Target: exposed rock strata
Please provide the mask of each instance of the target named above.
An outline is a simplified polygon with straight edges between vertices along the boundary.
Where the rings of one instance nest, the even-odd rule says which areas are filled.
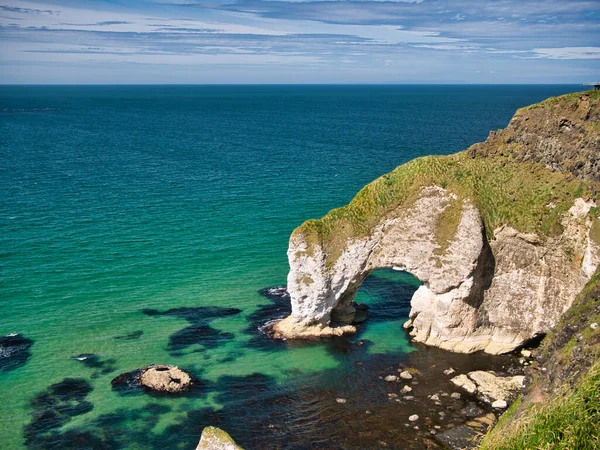
[[[539,185],[549,192],[543,205],[538,198],[528,199],[526,195],[538,196],[538,191],[521,188],[518,173],[536,173],[531,182],[537,183],[541,176],[555,181],[555,176],[506,158],[501,149],[508,144],[493,134],[487,142],[468,150],[471,156],[482,159],[497,150],[489,164],[499,174],[513,177],[505,186],[518,186],[519,194],[503,188],[502,180],[490,180],[504,197],[496,199],[506,210],[495,218],[495,199],[477,197],[490,194],[480,185],[462,190],[455,176],[455,189],[443,187],[433,182],[408,193],[400,191],[406,182],[396,174],[400,200],[383,199],[395,207],[379,207],[382,197],[390,194],[380,191],[393,182],[383,176],[374,187],[367,187],[353,207],[341,213],[334,211],[327,220],[301,227],[292,234],[288,251],[289,264],[288,289],[291,297],[292,314],[273,328],[279,337],[306,338],[351,332],[350,328],[334,328],[354,322],[353,297],[363,281],[374,269],[389,268],[410,272],[422,282],[411,301],[410,319],[406,325],[415,341],[454,351],[468,353],[480,350],[495,354],[511,351],[530,339],[547,333],[571,305],[600,262],[600,223],[593,210],[596,204],[593,198],[568,197],[574,188],[556,200],[561,205],[558,209],[553,199],[551,182]],[[519,160],[542,162],[550,169],[561,171],[573,170],[572,175],[597,181],[598,152],[593,147],[586,167],[561,158],[560,151],[547,152],[556,140],[559,149],[571,148],[572,142],[587,142],[594,146],[600,138],[592,133],[598,123],[590,125],[586,120],[594,120],[600,107],[598,101],[581,119],[571,130],[559,129],[556,133],[570,133],[568,137],[549,135],[552,127],[526,120],[526,113],[520,111],[511,122],[511,129],[499,134],[513,137],[511,151],[523,150]],[[446,163],[459,176],[456,166],[465,163],[458,158],[443,160],[439,165],[431,164],[431,171],[443,171]],[[511,218],[509,202],[520,203],[522,217]],[[364,202],[379,215],[365,219],[354,216],[368,209]],[[552,224],[549,230],[534,224],[537,217]],[[419,175],[427,162],[414,165],[412,174]],[[470,183],[480,183],[479,172],[472,171]],[[549,107],[542,103],[541,112],[534,108],[534,119]],[[523,167],[503,172],[504,164]],[[356,232],[360,227],[369,226],[368,231]],[[476,169],[485,172],[487,162]],[[527,213],[527,201],[535,212]],[[485,215],[479,205],[484,199]],[[568,110],[573,100],[564,101]],[[582,169],[576,172],[571,163]],[[536,150],[543,153],[534,158]]]

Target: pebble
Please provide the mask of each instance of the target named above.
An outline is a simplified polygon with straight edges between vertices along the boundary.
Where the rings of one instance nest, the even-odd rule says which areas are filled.
[[[403,399],[408,400],[412,400],[416,397],[409,395],[405,396],[404,395]]]
[[[402,388],[401,393],[405,394],[411,392],[412,392],[412,388],[410,386],[406,385]]]
[[[336,398],[336,402],[342,404],[346,403],[347,401],[347,399],[343,398]]]
[[[592,323],[590,326],[590,327],[592,330],[596,330],[598,327],[599,326],[598,323]]]
[[[461,394],[457,392],[452,392],[454,393],[451,393],[450,397],[453,399],[459,399],[461,398]]]
[[[394,393],[389,393],[386,395],[390,398],[397,398],[398,396],[398,394]]]
[[[448,368],[450,369],[447,369],[443,371],[444,375],[450,375],[456,372],[455,371],[453,368]]]
[[[430,399],[433,401],[437,402],[441,399],[440,398],[438,394],[433,394],[435,395],[430,396]]]
[[[521,351],[521,355],[527,358],[529,358],[533,355],[532,354],[530,350],[522,349]]]
[[[414,422],[418,420],[419,418],[419,416],[415,414],[414,414],[410,416],[409,416],[408,420],[412,422]]]
[[[404,370],[405,371],[400,372],[400,378],[407,380],[409,380],[413,378],[413,377],[408,371]]]
[[[387,382],[393,382],[398,380],[398,377],[394,375],[389,375],[384,378],[384,380]]]
[[[437,425],[435,425],[434,428],[438,430],[441,429],[441,426]]]
[[[501,409],[503,409],[507,407],[507,402],[503,400],[497,400],[493,402],[491,406],[494,408]]]

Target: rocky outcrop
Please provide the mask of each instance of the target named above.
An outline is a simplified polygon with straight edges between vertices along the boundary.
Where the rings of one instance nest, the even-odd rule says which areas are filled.
[[[511,351],[530,339],[547,333],[573,302],[600,262],[600,224],[595,207],[595,194],[598,190],[598,180],[584,181],[597,175],[592,169],[563,175],[552,170],[572,167],[565,163],[541,166],[542,156],[531,163],[531,156],[520,160],[500,153],[497,134],[473,150],[446,157],[428,157],[408,163],[364,188],[348,206],[333,211],[319,221],[307,221],[292,234],[288,251],[289,267],[288,284],[293,314],[273,327],[276,336],[294,338],[337,335],[350,332],[355,315],[354,295],[363,281],[373,270],[386,267],[409,272],[423,282],[411,300],[410,320],[405,324],[414,340],[458,352],[484,351],[495,354]],[[559,138],[560,142],[578,141],[573,133],[581,135],[579,141],[596,142],[590,132],[595,128],[585,121],[596,116],[600,101],[594,101],[582,125],[571,130],[568,139]],[[528,121],[519,114],[519,127],[513,123],[512,137],[539,129],[534,120]],[[551,105],[553,113],[557,113],[557,105],[570,110],[573,99],[569,96]],[[544,139],[554,139],[539,131],[532,148],[543,146]],[[597,167],[598,151],[594,155],[589,167]],[[549,106],[541,104],[540,111],[545,111]]]
[[[187,373],[176,366],[160,365],[155,364],[130,372],[122,374],[114,378],[111,382],[112,386],[116,389],[141,387],[151,391],[167,393],[179,393],[188,390],[191,386],[193,382],[193,378]]]
[[[477,396],[482,401],[493,406],[496,403],[501,402],[503,408],[518,395],[523,386],[525,376],[520,376],[504,377],[498,376],[492,372],[480,371],[473,371],[466,375],[459,375],[451,379],[452,383],[469,393]]]
[[[238,446],[228,433],[216,427],[209,426],[205,428],[202,433],[201,438],[196,450],[244,450],[239,446]]]
[[[541,103],[518,110],[505,130],[491,133],[486,145],[476,144],[469,149],[472,155],[489,156],[493,154],[505,155],[520,161],[529,162],[533,161],[541,163],[551,170],[574,174],[578,178],[586,180],[600,180],[600,165],[597,157],[600,152],[600,139],[598,125],[600,121],[600,109],[598,105],[598,93],[593,91],[588,93],[578,93],[556,98],[549,99]]]

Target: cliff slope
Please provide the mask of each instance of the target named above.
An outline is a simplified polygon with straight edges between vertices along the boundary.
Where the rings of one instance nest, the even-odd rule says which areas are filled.
[[[292,315],[274,326],[277,335],[292,338],[353,331],[351,326],[339,328],[330,325],[351,323],[355,320],[354,295],[362,282],[374,269],[390,267],[412,273],[424,283],[413,296],[408,327],[415,340],[459,352],[485,351],[491,353],[508,352],[534,337],[546,334],[558,321],[594,273],[600,261],[600,224],[596,202],[600,178],[600,93],[591,91],[549,99],[539,104],[518,110],[506,129],[492,133],[486,141],[454,155],[419,158],[401,166],[364,187],[347,206],[333,210],[320,220],[309,220],[295,230],[290,238],[288,288],[292,301]]]

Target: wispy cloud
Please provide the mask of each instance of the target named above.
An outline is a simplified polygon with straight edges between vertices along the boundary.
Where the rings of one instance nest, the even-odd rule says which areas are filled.
[[[493,2],[476,2],[468,0],[377,1],[345,0],[332,1],[286,0],[166,0],[122,2],[82,0],[5,0],[0,7],[0,82],[57,82],[50,78],[52,72],[31,68],[68,66],[74,77],[81,73],[81,82],[97,82],[103,80],[101,64],[116,75],[118,67],[131,69],[132,65],[154,66],[152,73],[157,83],[185,81],[167,67],[172,66],[211,75],[199,83],[224,81],[216,73],[224,71],[239,82],[292,81],[299,71],[308,74],[307,82],[395,81],[504,82],[529,81],[530,77],[547,82],[576,81],[579,77],[600,72],[600,4],[596,1],[581,0],[565,1],[498,0]],[[127,73],[128,81],[137,74]]]

